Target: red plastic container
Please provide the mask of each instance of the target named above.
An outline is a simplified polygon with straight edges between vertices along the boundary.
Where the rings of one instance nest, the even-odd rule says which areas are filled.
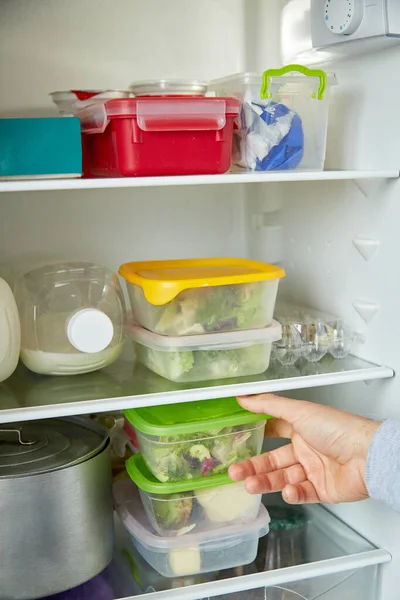
[[[78,115],[81,119],[84,155],[84,175],[99,177],[188,175],[195,174],[220,174],[230,170],[233,126],[239,111],[239,102],[232,98],[180,97],[145,97],[109,100],[101,104],[92,105],[80,111]]]

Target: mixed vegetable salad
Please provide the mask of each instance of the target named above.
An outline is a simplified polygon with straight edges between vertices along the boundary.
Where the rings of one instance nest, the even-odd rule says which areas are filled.
[[[253,282],[241,284],[199,288],[185,290],[165,305],[157,306],[149,304],[145,297],[141,288],[137,286],[130,286],[132,293],[131,299],[136,316],[140,324],[154,332],[162,335],[177,336],[261,328],[267,326],[270,318],[266,311],[265,292],[268,282]]]
[[[137,431],[138,441],[147,465],[156,478],[162,482],[174,482],[223,473],[226,473],[230,465],[238,461],[258,455],[261,451],[264,434],[265,421],[260,421],[255,423],[183,435],[175,436],[163,436],[158,438],[147,436]]]
[[[218,486],[189,492],[150,497],[152,514],[149,515],[151,520],[155,519],[155,528],[163,535],[183,535],[198,529],[205,530],[212,528],[214,524],[224,524],[243,523],[256,519],[260,506],[261,496],[249,494],[242,483]]]
[[[162,351],[147,347],[139,343],[135,343],[135,349],[138,360],[152,371],[163,377],[176,382],[189,382],[239,377],[258,374],[264,372],[269,367],[270,351],[270,344],[254,344],[249,346],[223,350],[186,350]]]

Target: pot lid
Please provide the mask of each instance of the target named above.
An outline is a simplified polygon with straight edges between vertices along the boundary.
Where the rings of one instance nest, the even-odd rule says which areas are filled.
[[[104,431],[90,420],[75,418],[73,419],[55,419],[9,424],[0,426],[0,478],[6,478],[39,474],[72,466],[85,461],[99,453],[105,447],[107,436]]]

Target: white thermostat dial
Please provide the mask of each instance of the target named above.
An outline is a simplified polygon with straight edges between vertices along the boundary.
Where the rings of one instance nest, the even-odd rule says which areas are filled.
[[[358,29],[362,22],[364,15],[364,0],[325,0],[324,16],[325,24],[332,33],[340,35],[347,35],[352,34]]]

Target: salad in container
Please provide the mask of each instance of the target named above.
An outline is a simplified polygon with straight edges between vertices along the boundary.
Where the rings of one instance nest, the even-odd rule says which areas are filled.
[[[261,501],[261,495],[249,494],[245,489],[243,482],[232,482],[227,473],[194,479],[163,483],[156,479],[147,467],[142,455],[139,453],[129,458],[126,464],[128,474],[131,479],[138,487],[143,506],[151,525],[160,535],[168,537],[181,536],[192,532],[209,531],[230,525],[248,523],[256,519],[260,509]]]
[[[136,358],[150,370],[167,379],[177,382],[195,382],[255,375],[265,372],[269,366],[272,347],[272,343],[280,339],[282,333],[281,326],[276,322],[272,322],[267,328],[251,330],[179,337],[166,337],[151,332],[139,326],[131,327],[130,334],[134,342]]]
[[[146,329],[163,336],[186,336],[264,328],[272,322],[279,280],[285,276],[284,270],[279,267],[245,259],[218,258],[125,263],[118,271],[126,281],[135,321]]]
[[[160,482],[177,482],[226,473],[231,464],[255,456],[261,453],[267,416],[249,412],[243,409],[234,398],[226,398],[207,401],[192,402],[169,405],[152,406],[124,411],[125,419],[130,426],[134,427],[140,450],[147,467]]]

